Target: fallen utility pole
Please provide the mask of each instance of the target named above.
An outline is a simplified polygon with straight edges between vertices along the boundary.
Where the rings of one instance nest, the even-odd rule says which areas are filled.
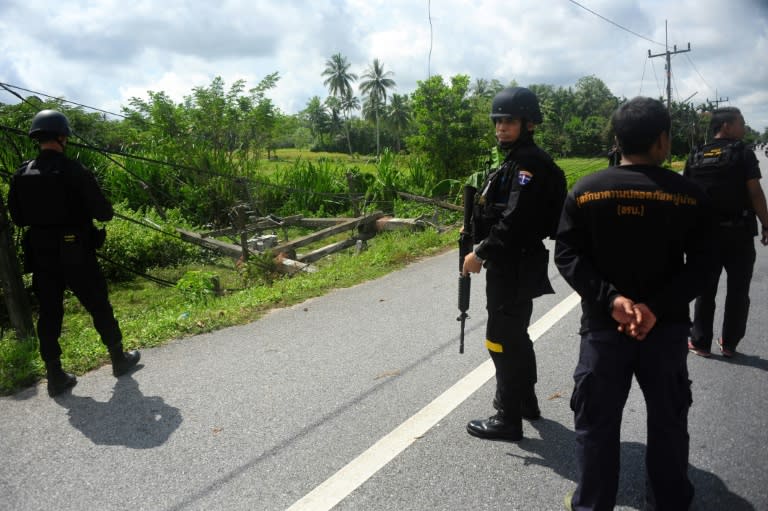
[[[24,288],[22,275],[20,271],[15,249],[12,241],[11,226],[2,197],[0,197],[0,281],[11,324],[15,331],[18,339],[26,339],[35,336],[30,305],[28,297]]]

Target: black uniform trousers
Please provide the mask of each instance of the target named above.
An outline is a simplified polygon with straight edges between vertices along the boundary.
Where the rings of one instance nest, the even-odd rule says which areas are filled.
[[[488,319],[486,329],[486,346],[495,365],[497,388],[493,405],[499,412],[512,418],[519,417],[521,402],[528,394],[532,394],[537,378],[535,353],[528,332],[533,306],[532,298],[518,298],[516,290],[519,284],[515,279],[508,278],[509,274],[496,270],[491,265],[486,273],[486,290]]]
[[[108,298],[107,282],[94,256],[88,258],[81,264],[65,265],[36,269],[33,273],[33,290],[39,302],[39,317],[37,327],[41,358],[46,363],[58,361],[62,352],[58,341],[61,334],[64,311],[63,302],[65,288],[69,287],[92,317],[94,326],[107,348],[119,346],[122,340],[122,334]]]
[[[688,411],[692,401],[686,361],[688,324],[655,326],[643,341],[637,341],[616,331],[597,331],[582,334],[579,361],[574,374],[575,386],[570,403],[575,415],[576,449],[578,484],[572,499],[573,510],[582,511],[612,510],[616,502],[620,465],[620,430],[623,410],[634,374],[645,397],[647,416],[646,478],[646,510],[675,511],[687,510],[693,498],[693,487],[688,478],[689,435],[687,429]]]
[[[715,302],[720,276],[724,268],[727,275],[726,293],[723,322],[721,335],[724,347],[734,350],[745,334],[750,304],[749,291],[756,255],[753,236],[744,224],[734,226],[718,226],[713,234],[714,254],[713,267],[707,275],[701,295],[695,300],[693,326],[691,332],[691,341],[698,348],[710,351],[713,338],[713,326],[716,306]]]

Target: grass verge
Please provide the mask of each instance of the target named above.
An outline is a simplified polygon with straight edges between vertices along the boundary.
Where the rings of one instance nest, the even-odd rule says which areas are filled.
[[[128,349],[158,346],[173,340],[253,321],[270,309],[291,305],[336,289],[347,287],[379,277],[426,256],[433,255],[454,247],[458,235],[455,229],[440,234],[432,228],[422,232],[384,232],[368,242],[368,249],[355,256],[353,249],[326,257],[318,264],[318,272],[277,278],[268,285],[254,286],[217,297],[206,295],[191,295],[176,288],[162,287],[143,279],[110,286],[110,298],[124,336],[124,345]],[[90,316],[72,295],[65,298],[65,317],[60,343],[63,351],[62,365],[67,370],[81,375],[108,362],[108,354],[92,324]],[[9,395],[35,383],[44,376],[44,368],[38,354],[36,341],[20,341],[7,333],[0,341],[0,395]],[[222,277],[223,282],[232,281],[231,269],[220,266],[209,266],[204,271]],[[184,268],[174,270],[183,274]]]

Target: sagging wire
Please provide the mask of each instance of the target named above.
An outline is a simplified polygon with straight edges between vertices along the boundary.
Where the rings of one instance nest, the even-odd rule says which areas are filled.
[[[167,287],[176,287],[176,283],[165,280],[139,271],[125,265],[117,262],[110,258],[102,254],[97,252],[97,257],[113,265],[135,275],[140,276],[148,280],[156,283],[162,286]]]

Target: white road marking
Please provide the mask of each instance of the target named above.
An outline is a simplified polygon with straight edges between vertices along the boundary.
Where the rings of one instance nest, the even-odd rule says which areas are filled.
[[[291,506],[287,511],[326,511],[332,508],[408,447],[494,376],[494,367],[490,359],[475,369],[414,415],[310,492]],[[528,329],[533,342],[555,324],[581,301],[578,294],[574,292],[548,312]]]

